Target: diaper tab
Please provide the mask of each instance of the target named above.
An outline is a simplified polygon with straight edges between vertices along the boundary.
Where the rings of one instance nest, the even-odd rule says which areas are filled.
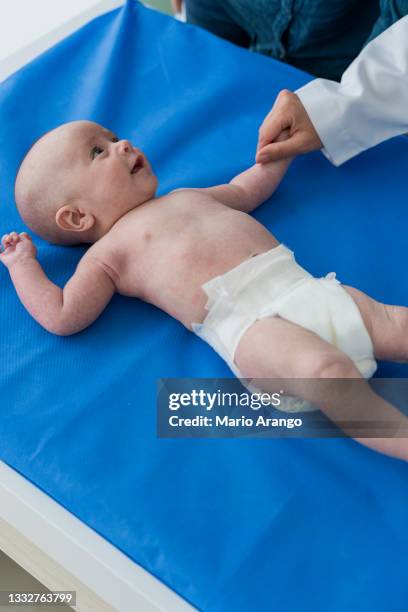
[[[321,279],[324,280],[334,281],[338,284],[341,284],[339,280],[336,278],[336,274],[335,272],[331,272]]]
[[[284,245],[280,244],[272,249],[256,256],[250,257],[222,275],[217,276],[203,284],[202,288],[209,298],[208,309],[212,307],[218,298],[228,297],[232,299],[244,292],[249,284],[264,275],[270,276],[286,266],[292,267],[294,260],[294,253]],[[303,270],[303,274],[310,276],[307,272]]]
[[[206,294],[208,298],[204,308],[207,310],[211,310],[215,304],[219,299],[227,296],[228,294],[225,288],[222,280],[222,276],[217,276],[203,284],[201,287]]]

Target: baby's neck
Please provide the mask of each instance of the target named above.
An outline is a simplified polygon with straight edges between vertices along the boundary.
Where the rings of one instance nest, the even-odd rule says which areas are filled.
[[[131,212],[140,207],[153,201],[158,199],[155,195],[153,198],[146,200],[135,205],[135,206],[113,220],[109,220],[105,221],[101,219],[96,218],[96,222],[93,228],[89,231],[85,241],[91,243],[95,243],[102,238],[107,235],[117,222],[118,222]]]

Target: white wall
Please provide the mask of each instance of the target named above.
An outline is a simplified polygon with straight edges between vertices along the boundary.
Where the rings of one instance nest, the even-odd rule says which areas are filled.
[[[99,0],[0,0],[0,60],[8,56],[84,11],[97,4]]]
[[[0,0],[0,82],[29,61],[98,15],[118,7],[123,4],[125,0]]]

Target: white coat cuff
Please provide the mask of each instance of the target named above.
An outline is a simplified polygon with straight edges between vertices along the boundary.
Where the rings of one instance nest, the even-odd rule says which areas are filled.
[[[322,153],[337,167],[363,150],[353,139],[344,119],[344,104],[342,104],[341,96],[338,91],[339,83],[323,79],[316,79],[296,91],[312,122],[323,144]]]

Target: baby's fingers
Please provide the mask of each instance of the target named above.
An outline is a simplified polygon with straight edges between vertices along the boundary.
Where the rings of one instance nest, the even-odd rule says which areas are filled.
[[[10,241],[12,245],[13,245],[17,244],[20,240],[20,238],[19,234],[15,231],[14,231],[9,234]]]
[[[22,241],[23,240],[30,240],[28,241],[32,242],[32,239],[30,235],[26,232],[21,232],[19,235]]]
[[[10,247],[14,247],[20,240],[21,239],[18,233],[14,231],[8,234],[3,235],[1,242],[4,249],[5,250],[9,248]]]
[[[1,243],[4,249],[6,249],[10,246],[11,242],[11,238],[10,234],[6,234],[2,236]]]

